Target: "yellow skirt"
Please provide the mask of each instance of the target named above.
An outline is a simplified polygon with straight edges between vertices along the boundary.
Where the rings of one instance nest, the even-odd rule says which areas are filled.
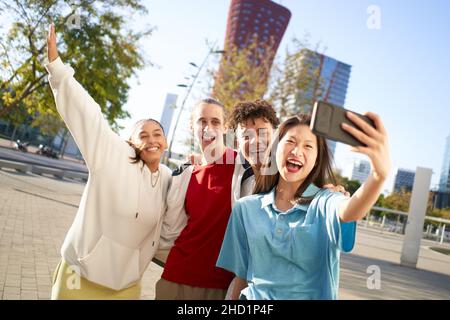
[[[140,283],[128,288],[118,291],[96,284],[76,274],[72,268],[66,263],[64,259],[61,259],[53,275],[53,283],[51,297],[52,300],[113,300],[117,299],[124,300],[139,300],[141,293],[141,287]]]

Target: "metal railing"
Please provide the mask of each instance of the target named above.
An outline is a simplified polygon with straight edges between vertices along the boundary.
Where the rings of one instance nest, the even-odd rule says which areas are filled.
[[[408,213],[396,210],[375,206],[373,206],[371,210],[367,215],[360,223],[363,227],[376,227],[385,231],[404,234],[408,217]],[[450,242],[450,235],[447,230],[447,225],[450,226],[450,220],[437,217],[425,216],[425,220],[426,230],[423,234],[423,238],[437,241],[441,243],[446,242]],[[398,217],[394,220],[389,219],[386,214],[382,215],[381,221],[375,221],[373,211],[396,215],[394,216]],[[436,227],[429,223],[427,225],[427,221],[431,221],[440,224]]]

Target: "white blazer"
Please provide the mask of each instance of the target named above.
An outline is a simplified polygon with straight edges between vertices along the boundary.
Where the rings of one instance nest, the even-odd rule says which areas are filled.
[[[150,169],[142,163],[132,164],[129,159],[135,155],[134,150],[116,134],[111,130],[98,105],[74,78],[74,70],[65,64],[59,58],[46,66],[49,76],[49,80],[55,99],[57,108],[75,140],[86,162],[89,172],[89,178],[83,193],[76,216],[61,248],[61,255],[72,268],[83,277],[95,283],[118,291],[131,286],[139,281],[153,257],[158,246],[161,231],[162,217],[166,209],[166,198],[171,181],[171,171],[163,165],[159,166],[160,177],[152,188]]]

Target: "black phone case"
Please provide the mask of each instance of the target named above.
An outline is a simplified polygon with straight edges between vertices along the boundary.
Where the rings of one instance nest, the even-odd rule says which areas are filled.
[[[364,144],[345,131],[341,127],[341,123],[345,123],[360,130],[362,130],[346,117],[346,112],[350,111],[343,108],[323,101],[318,101],[314,105],[310,127],[314,134],[324,137],[328,139],[344,143],[353,146],[366,146]],[[373,127],[375,126],[372,120],[365,116],[352,111],[351,112],[358,116]]]

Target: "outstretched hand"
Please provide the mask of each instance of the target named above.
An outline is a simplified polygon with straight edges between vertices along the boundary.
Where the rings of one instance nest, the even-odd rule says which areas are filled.
[[[390,159],[388,143],[388,136],[384,126],[379,116],[370,112],[364,114],[373,121],[376,127],[374,128],[358,117],[351,112],[347,112],[347,117],[360,128],[358,129],[354,128],[344,123],[342,124],[342,128],[367,146],[357,146],[352,148],[352,151],[358,152],[367,155],[371,161],[372,165],[372,169],[377,179],[384,180],[387,178],[390,170]]]
[[[48,60],[50,63],[57,59],[59,55],[58,54],[56,40],[56,35],[55,28],[54,24],[51,24],[49,30],[47,40],[47,52]]]

